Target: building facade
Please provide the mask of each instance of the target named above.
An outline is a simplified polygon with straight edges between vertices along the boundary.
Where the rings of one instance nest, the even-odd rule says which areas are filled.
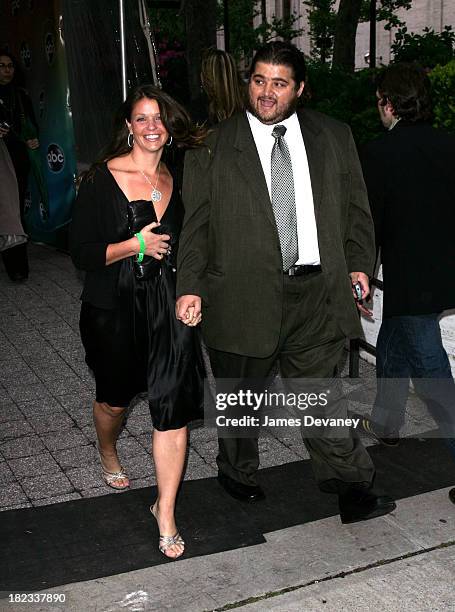
[[[442,32],[445,25],[451,25],[455,30],[455,0],[412,0],[412,8],[408,10],[400,9],[397,13],[398,17],[405,23],[409,33],[421,33],[426,26],[437,32]],[[380,21],[377,26],[377,52],[376,59],[378,64],[388,64],[392,59],[390,50],[397,30],[386,31]],[[367,67],[368,62],[369,40],[369,23],[360,23],[357,31],[356,46],[356,69]]]
[[[455,30],[455,0],[412,0],[412,8],[408,10],[401,9],[397,11],[398,17],[406,24],[408,32],[421,33],[425,27],[433,28],[436,32],[441,32],[445,25],[451,25]],[[308,15],[308,7],[300,0],[263,0],[257,3],[258,8],[265,6],[268,20],[274,15],[280,19],[287,14],[293,14],[298,17],[294,27],[303,29],[303,34],[293,41],[306,55],[311,55],[311,43],[309,34]],[[390,48],[395,36],[396,30],[388,31],[384,29],[384,23],[380,21],[377,25],[377,64],[388,64],[392,58]],[[368,66],[369,40],[369,22],[359,24],[357,32],[355,65],[357,70]],[[261,17],[257,15],[255,25],[259,24]],[[338,0],[335,4],[335,10],[339,4]]]

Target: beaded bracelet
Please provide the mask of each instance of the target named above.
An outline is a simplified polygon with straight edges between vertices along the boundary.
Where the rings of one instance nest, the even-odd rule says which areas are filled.
[[[141,233],[139,232],[134,235],[138,240],[140,246],[140,250],[136,258],[137,262],[140,263],[143,261],[144,255],[146,248],[144,239]]]

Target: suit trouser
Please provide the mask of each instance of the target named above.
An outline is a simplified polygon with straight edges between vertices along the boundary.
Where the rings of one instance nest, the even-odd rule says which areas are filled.
[[[265,379],[271,374],[274,364],[278,361],[282,378],[310,378],[314,379],[333,378],[345,344],[345,338],[329,311],[328,303],[329,299],[323,275],[316,274],[308,277],[284,277],[283,312],[279,340],[276,350],[269,358],[254,358],[210,349],[209,354],[213,373],[216,378]],[[302,438],[311,457],[313,469],[319,488],[329,492],[343,492],[352,484],[365,487],[372,483],[375,471],[370,457],[357,436],[353,433],[351,437],[335,438]],[[219,438],[219,453],[217,460],[219,471],[246,485],[256,485],[256,473],[259,466],[258,439],[254,438]],[[265,304],[258,304],[257,308],[268,308]]]

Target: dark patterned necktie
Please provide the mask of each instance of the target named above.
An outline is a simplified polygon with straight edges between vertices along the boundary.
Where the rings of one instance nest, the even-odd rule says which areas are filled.
[[[284,271],[288,271],[298,260],[298,248],[297,225],[294,184],[292,166],[289,150],[283,137],[286,131],[286,127],[282,125],[276,125],[271,133],[275,140],[271,155],[271,199],[279,237]]]

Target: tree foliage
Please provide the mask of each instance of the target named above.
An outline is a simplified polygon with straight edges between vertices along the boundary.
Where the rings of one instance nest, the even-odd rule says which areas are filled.
[[[421,65],[428,68],[432,68],[437,65],[442,65],[448,63],[455,55],[455,33],[450,26],[446,26],[442,32],[438,33],[428,27],[424,29],[422,34],[408,33],[405,26],[398,30],[391,48],[394,56],[394,62],[411,62],[416,61]]]
[[[355,57],[356,35],[362,4],[362,0],[340,0],[337,16],[335,30],[333,56],[333,64],[349,73],[354,72],[355,66]]]
[[[443,66],[438,66],[431,71],[429,76],[432,83],[432,89],[434,104],[434,125],[443,128],[455,133],[455,59]]]
[[[337,13],[332,9],[336,0],[305,0],[304,3],[308,8],[308,17],[310,38],[312,43],[311,52],[312,58],[324,64],[330,59],[332,53]]]
[[[254,27],[254,19],[262,14],[260,4],[254,0],[229,0],[228,5],[228,12],[230,43],[230,52],[238,59],[244,57],[249,58],[258,47],[276,38],[281,38],[285,40],[290,40],[302,34],[303,30],[295,27],[299,17],[293,14],[286,18],[281,19],[273,15],[271,20],[262,19],[258,26]],[[222,1],[219,0],[219,25],[222,25]]]
[[[376,2],[376,21],[383,22],[385,30],[389,30],[394,27],[403,27],[404,23],[399,19],[396,13],[398,9],[410,9],[412,0],[341,0],[338,11],[334,10],[334,0],[304,0],[303,4],[308,7],[309,13],[310,36],[312,43],[312,58],[325,63],[331,58],[334,46],[336,50],[334,59],[334,63],[352,72],[354,65],[355,43],[355,35],[359,21],[370,21],[370,6],[372,2]]]
[[[377,110],[375,92],[375,81],[376,71],[366,69],[350,74],[339,68],[322,65],[318,62],[310,61],[308,65],[308,82],[305,90],[308,97],[305,101],[306,105],[340,120],[350,125],[357,144],[365,143],[377,136],[383,130]]]
[[[174,8],[169,9],[152,9],[148,12],[156,46],[159,76],[164,89],[180,100],[185,100],[189,98],[187,70],[185,58],[186,36],[185,21],[182,13]]]
[[[384,22],[384,29],[389,30],[393,28],[402,27],[405,23],[400,20],[396,13],[397,10],[401,8],[408,10],[411,8],[412,0],[377,0],[376,21],[379,22]],[[363,0],[360,19],[361,22],[368,22],[370,18],[370,5],[372,0]]]
[[[177,40],[180,44],[184,44],[186,39],[185,24],[183,14],[178,8],[170,8],[166,9],[149,9],[149,19],[154,32],[157,36],[172,40]]]

